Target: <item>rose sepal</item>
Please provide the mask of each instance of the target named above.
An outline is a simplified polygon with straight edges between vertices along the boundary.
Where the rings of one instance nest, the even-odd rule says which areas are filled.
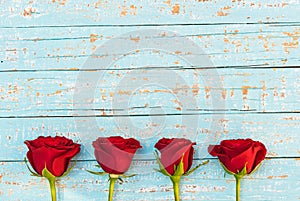
[[[116,180],[120,180],[118,181],[123,182],[123,179],[121,178],[129,178],[134,176],[137,174],[124,175],[126,174],[112,174],[105,172],[96,172],[89,170],[85,170],[88,172],[92,174],[98,175],[100,176],[107,175],[108,173],[109,177],[109,180],[108,178],[109,184],[109,192],[108,201],[112,201],[114,189],[115,183]],[[101,166],[99,165],[94,165],[97,167],[101,168]]]
[[[104,172],[96,172],[89,170],[85,170],[88,172],[92,174],[101,176],[109,174],[109,179],[118,179],[123,182],[122,178],[129,178],[137,175],[135,174],[128,175],[122,174],[111,174]]]
[[[61,178],[67,176],[70,172],[75,166],[77,162],[76,160],[71,166],[71,167],[68,168],[67,171],[63,173],[64,174],[60,176],[57,178]]]
[[[243,170],[237,173],[232,172],[226,168],[226,167],[221,161],[220,163],[221,165],[225,171],[227,173],[231,175],[235,175],[233,176],[241,178],[246,175],[247,175],[247,170],[246,165],[247,165],[246,163],[243,169],[241,169]]]
[[[207,164],[209,162],[208,160],[198,165],[186,172],[185,173],[183,160],[184,158],[184,153],[182,156],[180,161],[178,165],[174,165],[174,169],[175,171],[173,175],[169,174],[165,168],[164,167],[159,158],[158,153],[159,152],[155,151],[155,157],[159,165],[160,169],[161,170],[155,169],[153,169],[169,177],[172,182],[175,201],[180,201],[179,183],[180,183],[181,176],[187,176],[192,173],[200,167]]]
[[[42,176],[48,179],[49,180],[54,180],[57,178],[45,167],[42,172]]]
[[[159,168],[160,168],[159,170],[155,168],[154,169],[154,170],[163,174],[166,176],[171,177],[172,175],[168,173],[166,169],[164,167],[159,158],[159,155],[157,150],[155,150],[154,154],[158,164],[159,164]]]
[[[241,171],[236,174],[234,174],[235,177],[239,179],[240,179],[244,176],[247,175],[247,170],[246,165],[248,164],[245,164],[244,168],[241,170],[243,171]]]
[[[49,180],[51,195],[52,201],[56,201],[56,189],[55,185],[56,177],[49,171],[48,170],[46,167],[46,165],[42,172],[42,176],[46,178],[47,178],[48,182]]]
[[[175,164],[174,167],[175,172],[174,175],[170,176],[170,178],[172,182],[173,186],[173,189],[175,201],[180,201],[180,196],[179,185],[181,177],[184,173],[184,165],[183,163],[184,153],[180,161],[180,163],[176,166]]]
[[[200,167],[209,163],[209,160],[207,160],[199,164],[185,173],[184,176],[188,176],[189,175],[199,168]]]
[[[251,173],[247,174],[250,175],[256,172],[262,164],[263,162],[262,160],[254,169]]]
[[[26,158],[27,157],[24,157],[24,161],[27,168],[30,172],[31,174],[31,176],[42,177],[42,176],[38,174],[31,169],[28,164],[28,162]]]
[[[76,164],[76,162],[69,168],[67,170],[64,174],[58,177],[54,176],[46,167],[46,164],[45,167],[42,171],[42,175],[40,175],[34,171],[29,167],[28,162],[26,158],[27,157],[24,157],[24,161],[26,166],[30,172],[31,174],[31,176],[41,177],[45,177],[48,181],[50,185],[50,188],[52,201],[56,201],[56,189],[55,184],[56,178],[60,178],[65,176],[73,169]]]
[[[209,160],[204,161],[203,163],[199,164],[193,168],[188,171],[184,173],[184,163],[183,165],[184,154],[183,154],[179,164],[176,166],[175,164],[174,167],[175,172],[173,176],[187,176],[194,172],[196,170],[200,167],[204,165],[208,164]],[[172,177],[172,175],[170,175],[164,167],[159,158],[157,150],[156,149],[154,154],[157,161],[159,165],[160,169],[161,170],[154,168],[154,170],[163,174],[169,177]]]
[[[109,174],[109,194],[108,201],[112,201],[114,189],[115,181],[118,180],[122,182],[123,182],[122,178],[127,178],[135,176],[136,174],[129,175],[121,174]]]
[[[100,176],[108,174],[109,173],[103,172],[97,172],[89,170],[85,170],[88,172],[95,175],[100,175]]]
[[[177,165],[178,166],[174,165],[174,169],[175,170],[174,175],[173,175],[169,177],[172,182],[173,186],[173,189],[175,201],[180,201],[180,194],[179,185],[181,178],[182,175],[184,175],[184,165],[183,163],[184,153],[180,161],[181,162]]]
[[[243,169],[237,173],[232,172],[226,168],[224,164],[221,162],[220,161],[221,166],[222,166],[226,173],[225,174],[227,173],[234,176],[236,181],[236,201],[240,201],[240,184],[242,177],[245,177],[243,176],[247,175],[247,167],[246,169],[247,163],[245,165]]]
[[[109,174],[109,182],[112,178],[113,179],[119,180],[122,184],[123,180],[122,178],[129,178],[137,175],[135,174],[128,175],[122,174]]]
[[[28,162],[26,158],[27,157],[24,157],[24,161],[27,168],[30,172],[31,174],[31,176],[41,177],[45,177],[44,175],[40,175],[34,171],[29,167]],[[72,166],[71,164],[71,167],[66,170],[68,171],[64,172],[64,174],[58,177],[55,178],[60,178],[64,177],[68,174],[69,174],[71,170],[75,167],[76,163],[76,160]],[[51,172],[48,171],[46,167],[45,167],[48,172],[49,173],[53,176]]]
[[[97,172],[89,170],[85,170],[88,172],[92,174],[101,176],[109,174],[109,179],[118,179],[122,181],[122,182],[124,181],[120,178],[129,178],[137,175],[135,174],[128,175],[122,174],[112,174],[105,172]],[[95,165],[95,167],[101,168],[101,166],[99,165]]]
[[[175,164],[174,167],[175,172],[173,176],[180,176],[184,175],[184,163],[183,165],[184,154],[183,154],[179,163],[177,166]]]
[[[258,164],[255,168],[251,173],[247,173],[246,165],[247,165],[246,163],[243,169],[241,169],[243,170],[237,173],[232,172],[226,168],[224,164],[221,161],[220,163],[221,165],[225,171],[227,173],[231,175],[235,175],[234,176],[242,178],[242,177],[246,175],[250,175],[257,171],[258,169],[262,164],[262,162]]]
[[[122,178],[129,178],[137,175],[135,174],[128,175],[122,174],[109,174],[109,181],[112,179],[119,180],[121,183],[124,182]]]
[[[224,164],[220,161],[219,161],[222,167],[225,171],[224,178],[226,174],[226,173],[231,175],[235,175],[235,173],[230,171],[231,170],[228,170]]]

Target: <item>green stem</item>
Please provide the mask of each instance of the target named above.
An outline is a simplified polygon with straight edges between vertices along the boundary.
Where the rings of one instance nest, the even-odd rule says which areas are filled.
[[[109,196],[108,201],[112,201],[114,189],[114,185],[116,180],[118,179],[116,178],[112,178],[110,177],[109,192]]]
[[[55,178],[53,179],[48,179],[50,186],[51,195],[52,201],[56,201],[56,191],[55,182]]]
[[[180,176],[174,176],[170,177],[170,178],[173,184],[173,188],[175,201],[180,201],[180,194],[179,190]]]
[[[235,174],[236,184],[236,201],[240,201],[240,182],[242,177],[236,176]]]

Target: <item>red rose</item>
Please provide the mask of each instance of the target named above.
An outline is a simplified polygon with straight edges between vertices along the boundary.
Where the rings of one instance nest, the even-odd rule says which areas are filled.
[[[220,145],[210,145],[208,148],[208,152],[213,156],[217,156],[222,164],[231,172],[235,174],[241,172],[246,165],[247,174],[250,174],[264,159],[266,155],[266,150],[265,146],[261,142],[255,141],[251,139],[239,139],[235,140],[223,140]]]
[[[185,173],[192,167],[194,149],[193,146],[197,143],[194,143],[189,140],[182,138],[171,138],[173,139],[162,138],[155,144],[155,148],[156,148],[160,151],[161,155],[161,159],[160,160],[162,164],[166,170],[170,175],[174,175],[175,172],[174,165],[178,166],[183,156],[183,161],[184,173]]]
[[[39,136],[36,140],[27,140],[24,142],[27,146],[29,150],[27,153],[27,157],[32,167],[38,174],[42,176],[42,170],[46,167],[49,172],[56,177],[62,176],[67,170],[71,160],[76,154],[80,152],[80,144],[76,144],[71,140],[64,137],[57,136],[53,137],[48,136],[48,137]]]
[[[119,136],[107,137],[109,138],[100,137],[92,144],[95,149],[94,153],[97,161],[101,167],[104,171],[110,174],[124,174],[129,168],[133,157],[138,148],[142,148],[139,142],[133,138],[125,139]]]

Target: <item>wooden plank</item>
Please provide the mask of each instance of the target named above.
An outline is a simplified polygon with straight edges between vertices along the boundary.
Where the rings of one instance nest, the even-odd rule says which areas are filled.
[[[139,67],[150,66],[167,68],[171,67],[190,68],[202,68],[206,66],[192,66],[182,59],[183,55],[188,55],[200,57],[197,53],[183,50],[183,46],[171,52],[165,52],[163,42],[168,43],[178,40],[183,41],[190,39],[209,56],[215,67],[235,67],[239,68],[260,67],[281,67],[298,66],[299,62],[299,47],[298,42],[300,30],[300,25],[290,26],[282,26],[259,24],[248,25],[242,24],[234,25],[227,24],[213,26],[207,25],[179,26],[168,26],[160,27],[154,26],[144,27],[138,26],[130,27],[65,27],[55,28],[51,27],[41,28],[27,28],[23,31],[12,28],[8,29],[0,29],[0,47],[2,51],[0,51],[0,71],[31,70],[51,70],[55,69],[64,70],[75,70],[82,69],[86,61],[98,47],[112,41],[117,37],[121,37],[124,40],[119,43],[141,45],[143,40],[140,35],[142,31],[149,30],[149,36],[155,41],[160,39],[161,47],[157,47],[151,50],[144,50],[142,44],[136,52],[126,53],[126,48],[117,46],[113,48],[114,52],[114,59],[118,59],[118,61],[114,61],[114,65],[108,66],[101,66],[102,60],[112,55],[110,51],[98,50],[99,61],[99,65],[89,68],[104,69],[135,68]],[[159,35],[156,30],[162,30]],[[127,36],[121,36],[127,33]]]
[[[70,175],[59,182],[59,200],[101,200],[107,197],[107,178],[88,174],[85,169],[96,170],[91,142],[100,136],[119,135],[136,138],[142,142],[143,149],[138,151],[130,172],[140,174],[116,186],[116,200],[144,201],[153,200],[164,201],[173,200],[170,180],[152,170],[157,166],[153,156],[153,145],[160,137],[185,137],[197,142],[194,164],[199,163],[201,159],[210,157],[206,150],[208,144],[231,138],[252,138],[263,142],[268,150],[268,158],[258,172],[242,182],[242,200],[300,200],[300,171],[300,138],[299,134],[300,124],[300,79],[299,66],[300,0],[283,1],[279,0],[261,0],[177,1],[164,0],[102,1],[95,0],[77,1],[72,0],[26,1],[18,0],[10,1],[0,0],[0,172],[0,200],[37,200],[50,199],[48,183],[43,179],[30,177],[22,160],[27,150],[23,140],[33,139],[40,135],[64,135],[83,145],[77,165]],[[182,200],[234,200],[234,179],[230,176],[223,177],[223,171],[215,158],[210,163],[181,181]],[[165,51],[166,46],[175,46],[176,42],[192,40],[203,52],[191,52],[183,45],[170,51]],[[147,29],[150,37],[160,45],[144,50],[142,34]],[[213,64],[192,65],[186,58],[200,58],[205,54]],[[119,35],[124,39],[111,49],[97,52],[97,48],[115,40]],[[127,53],[126,44],[139,47],[135,52]],[[87,84],[94,85],[95,77],[101,75],[94,92]],[[89,65],[85,62],[93,57],[97,57],[96,63]],[[92,79],[89,83],[79,81],[82,76]],[[107,58],[113,61],[109,66],[101,64]],[[77,96],[79,90],[86,92]],[[162,30],[159,34],[154,30]]]
[[[0,23],[2,27],[17,27],[40,26],[57,26],[100,25],[149,24],[178,24],[201,23],[209,24],[220,23],[244,23],[277,22],[299,22],[299,1],[283,1],[279,0],[267,1],[260,0],[246,1],[235,0],[229,1],[224,0],[216,1],[171,1],[159,0],[155,1],[145,0],[147,1],[135,0],[126,2],[115,0],[109,2],[94,0],[83,1],[67,0],[52,0],[47,2],[14,0],[16,1],[1,1],[1,18]]]
[[[300,69],[222,69],[207,71],[188,69],[169,69],[161,73],[163,69],[144,68],[137,70],[123,70],[91,71],[83,72],[79,71],[27,72],[0,72],[0,98],[2,103],[0,107],[0,117],[52,116],[101,115],[127,115],[195,114],[221,112],[231,113],[243,111],[260,112],[300,112],[300,94],[298,90],[300,83]],[[93,87],[93,82],[90,78],[96,76],[98,83]],[[88,80],[81,81],[81,76],[85,76]],[[187,97],[194,100],[194,104],[185,98]],[[214,81],[220,86],[211,86]],[[83,96],[78,99],[76,94]]]
[[[271,160],[266,160],[259,170],[250,177],[246,177],[242,180],[241,191],[241,200],[295,200],[299,199],[299,171],[294,171],[300,168],[300,161],[296,159],[275,159]],[[155,161],[139,161],[133,163],[130,172],[139,173],[135,177],[128,179],[122,184],[117,184],[115,190],[115,195],[114,200],[130,201],[134,200],[139,201],[154,200],[158,201],[173,200],[173,196],[170,179],[158,173],[154,172],[153,168],[158,167]],[[217,160],[211,160],[209,164],[199,169],[188,177],[182,179],[181,184],[181,198],[186,201],[195,200],[234,200],[235,184],[233,177],[228,175],[224,179],[224,173]],[[24,200],[33,200],[50,199],[49,194],[48,184],[46,180],[35,177],[31,177],[24,164],[20,162],[1,162],[0,165],[0,199],[9,201]],[[89,200],[94,201],[106,198],[108,193],[107,189],[108,187],[107,177],[103,177],[92,175],[84,171],[85,169],[96,170],[94,166],[96,162],[93,161],[89,162],[78,162],[75,167],[69,175],[58,182],[58,200]],[[200,163],[197,159],[194,164]]]
[[[143,149],[138,151],[137,159],[154,159],[153,151],[153,147],[157,140],[163,137],[185,137],[197,142],[196,153],[195,157],[200,158],[207,157],[207,148],[210,143],[218,143],[221,139],[250,138],[261,141],[267,146],[269,157],[292,157],[299,156],[300,152],[300,141],[298,131],[300,128],[300,114],[294,114],[290,113],[286,114],[277,113],[271,114],[249,114],[225,114],[213,115],[209,114],[205,115],[171,115],[152,117],[147,116],[125,117],[97,117],[45,118],[8,118],[0,119],[0,145],[0,160],[23,160],[27,150],[26,146],[23,142],[26,140],[34,139],[40,135],[62,135],[70,138],[82,145],[82,151],[78,159],[94,159],[93,150],[91,145],[92,141],[101,136],[106,136],[119,135],[127,137],[134,137],[142,142]]]

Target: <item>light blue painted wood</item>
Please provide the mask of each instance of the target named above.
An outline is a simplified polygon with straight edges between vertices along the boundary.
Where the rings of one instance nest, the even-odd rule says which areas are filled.
[[[143,149],[138,151],[137,158],[154,159],[153,152],[153,146],[158,139],[164,137],[184,137],[189,138],[197,143],[196,153],[195,157],[207,157],[207,146],[211,143],[216,143],[220,140],[224,139],[243,138],[251,138],[262,141],[268,148],[268,156],[273,157],[295,157],[299,155],[299,136],[298,131],[300,127],[299,123],[300,119],[300,114],[250,114],[227,114],[223,117],[221,122],[218,122],[219,128],[212,127],[214,121],[217,121],[213,115],[200,115],[199,120],[197,133],[189,133],[192,127],[186,128],[182,122],[184,119],[197,118],[197,116],[164,116],[157,120],[161,122],[166,121],[163,125],[152,126],[148,129],[143,122],[150,121],[149,117],[134,117],[129,120],[142,124],[138,127],[132,127],[127,129],[119,123],[125,121],[123,117],[96,118],[98,128],[96,131],[90,127],[90,123],[94,118],[15,118],[10,119],[6,118],[0,120],[0,143],[4,145],[0,147],[0,160],[23,160],[26,153],[27,149],[23,142],[26,139],[33,139],[40,135],[61,135],[66,136],[83,145],[79,159],[94,159],[91,142],[101,136],[119,135],[127,137],[134,137],[141,141]],[[214,138],[211,133],[220,133]],[[148,133],[150,129],[154,132]],[[140,131],[136,128],[142,128]]]
[[[0,2],[0,154],[0,200],[41,200],[49,196],[48,185],[45,180],[30,177],[22,161],[27,150],[23,140],[33,139],[40,135],[61,135],[69,137],[82,144],[82,151],[78,157],[79,161],[74,171],[60,183],[59,200],[99,200],[107,196],[107,185],[106,178],[101,178],[85,173],[84,168],[93,169],[95,163],[91,143],[97,136],[121,135],[127,137],[135,137],[143,142],[144,149],[138,152],[131,170],[140,174],[116,187],[116,200],[158,200],[162,201],[173,200],[170,181],[152,170],[156,165],[153,159],[153,144],[161,137],[185,137],[197,142],[195,159],[207,157],[206,148],[208,143],[230,138],[251,138],[262,141],[268,147],[268,158],[260,170],[242,184],[242,200],[300,200],[299,162],[300,148],[299,129],[300,125],[299,106],[299,90],[300,82],[299,63],[300,1],[294,0],[285,2],[264,0],[244,1],[235,0],[207,1],[113,1],[107,2],[90,0],[86,1],[61,0],[43,1],[23,1],[17,0]],[[174,51],[168,54],[162,51],[142,51],[123,57],[110,66],[98,84],[92,106],[81,100],[82,110],[76,110],[73,99],[78,75],[84,73],[90,77],[104,67],[100,65],[93,69],[96,71],[81,71],[85,62],[99,46],[122,34],[147,29],[174,31],[177,35],[169,34],[153,35],[158,38],[170,38],[176,40],[191,39],[209,56],[217,70],[210,69],[219,74],[210,77],[203,75],[203,66],[194,66],[196,71],[181,58],[189,52]],[[234,200],[234,182],[232,177],[223,178],[223,170],[214,158],[211,163],[182,181],[182,200]],[[167,73],[176,73],[177,92],[192,87],[192,99],[196,100],[199,107],[181,107],[174,94],[168,93],[157,86],[150,86],[132,89],[133,83],[122,84],[122,90],[118,91],[119,84],[131,72],[137,73],[132,78],[136,84],[138,79],[144,79],[146,85],[153,76],[152,72],[161,72],[161,78],[165,78]],[[219,78],[225,87],[209,89],[202,78],[207,80]],[[212,104],[214,92],[226,105],[221,109]],[[134,34],[124,42],[140,43],[138,36]],[[198,119],[199,124],[189,124],[189,120]],[[118,104],[111,104],[115,97],[119,100]],[[130,104],[121,104],[130,98]]]
[[[159,0],[154,2],[150,0],[143,1],[139,0],[135,0],[128,2],[124,2],[118,0],[107,2],[92,0],[85,1],[55,0],[46,2],[32,1],[29,3],[21,1],[4,1],[1,7],[2,12],[0,24],[4,27],[48,26],[64,26],[85,25],[94,24],[92,25],[137,24],[162,24],[169,23],[173,24],[184,23],[241,23],[274,22],[299,22],[300,18],[298,14],[299,10],[299,1],[295,0],[283,2],[279,0],[255,0],[246,2],[237,0],[229,1],[224,0],[218,1],[177,1]]]
[[[251,177],[246,177],[242,180],[241,191],[241,200],[277,200],[281,201],[290,200],[297,200],[299,197],[299,171],[294,171],[300,167],[299,160],[289,159],[274,159],[265,161],[258,172],[254,173]],[[173,195],[171,186],[171,182],[168,178],[152,170],[158,166],[155,161],[139,161],[132,164],[130,172],[138,173],[138,175],[125,181],[122,185],[118,184],[116,186],[114,200],[119,201],[137,201],[156,200],[160,201],[167,200],[173,200]],[[182,179],[181,184],[181,198],[186,201],[197,200],[234,200],[235,186],[234,177],[227,175],[224,179],[224,172],[221,168],[217,160],[211,160],[209,164],[199,169],[188,177]],[[0,198],[11,201],[22,200],[31,200],[33,201],[42,199],[49,200],[48,184],[46,180],[30,176],[23,163],[1,163],[0,167],[2,171],[0,182]],[[96,162],[92,161],[90,162],[78,162],[76,166],[69,176],[59,181],[58,201],[67,200],[106,200],[108,184],[107,177],[101,177],[89,174],[83,170],[88,169],[98,170],[93,166]],[[193,164],[197,164],[201,161],[195,160]],[[33,191],[35,196],[33,197]]]
[[[298,52],[299,25],[291,26],[286,25],[282,26],[258,24],[249,25],[241,24],[236,25],[219,25],[185,26],[143,27],[139,26],[135,27],[70,27],[52,28],[54,27],[40,28],[16,29],[1,29],[0,47],[4,50],[0,55],[2,61],[0,70],[48,70],[59,69],[70,70],[81,69],[89,56],[94,52],[96,48],[115,37],[129,32],[147,29],[157,29],[177,32],[178,36],[170,35],[162,36],[160,35],[152,37],[165,38],[173,37],[175,40],[188,38],[194,41],[203,51],[209,55],[211,60],[216,67],[244,67],[255,66],[260,67],[291,66],[295,66],[299,63]],[[175,55],[167,54],[159,50],[151,51],[142,51],[124,57],[113,66],[107,67],[115,69],[133,67],[155,66],[170,67],[168,66],[191,67],[179,59],[181,55],[188,54],[179,49]],[[133,35],[131,39],[124,38],[124,41],[129,41],[133,43],[138,43],[138,36]],[[116,59],[122,56],[117,54]],[[105,55],[110,53],[102,53]]]
[[[152,73],[158,74],[162,69],[149,69],[145,68],[141,76],[136,74],[137,70],[112,70],[104,71],[99,77],[99,82],[96,87],[95,92],[90,92],[86,89],[87,93],[94,93],[93,98],[94,98],[92,106],[89,99],[85,99],[77,101],[74,95],[85,83],[80,84],[78,78],[83,73],[78,71],[72,72],[17,72],[1,73],[2,78],[0,81],[0,97],[2,100],[0,117],[17,116],[71,116],[75,114],[83,114],[76,109],[85,110],[85,115],[137,115],[148,114],[152,108],[151,114],[193,114],[220,112],[226,112],[231,113],[243,111],[260,112],[295,112],[300,111],[300,94],[298,88],[300,85],[300,69],[221,69],[215,70],[218,74],[212,76],[200,70],[168,70],[175,75],[174,79],[176,84],[176,88],[165,86],[164,78],[162,76],[160,82],[153,84]],[[191,105],[185,106],[180,104],[183,102],[180,92],[190,92],[197,103],[195,106]],[[209,88],[206,80],[213,79],[220,82],[221,88]],[[135,81],[144,79],[143,86],[134,86]],[[127,77],[131,78],[127,85],[122,85],[122,81]],[[222,104],[217,105],[212,102],[212,99],[218,99]],[[84,72],[87,77],[92,76],[96,73],[95,72]],[[74,106],[74,104],[80,104],[80,108]],[[162,108],[154,112],[154,108]],[[113,102],[117,98],[117,103]],[[89,80],[87,83],[92,84]]]

